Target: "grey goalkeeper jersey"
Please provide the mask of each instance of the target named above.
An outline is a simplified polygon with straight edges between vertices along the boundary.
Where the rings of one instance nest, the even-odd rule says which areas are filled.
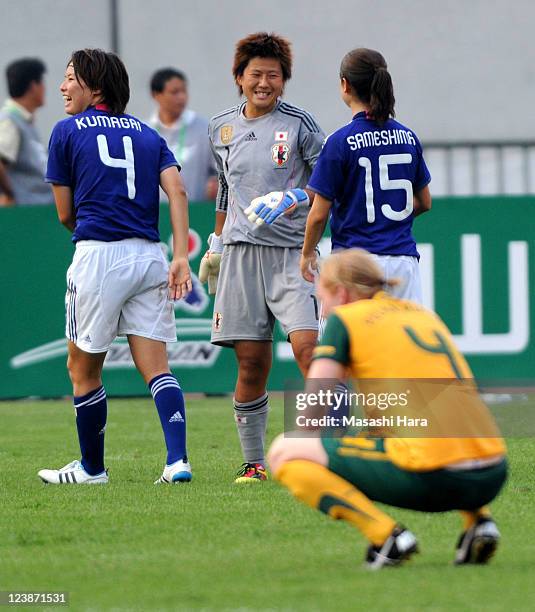
[[[282,216],[272,225],[257,226],[248,221],[244,211],[253,199],[273,191],[285,191],[292,188],[305,187],[322,148],[325,135],[312,116],[304,110],[279,100],[272,112],[258,118],[248,119],[243,114],[245,102],[213,117],[209,125],[209,137],[218,170],[219,186],[215,210],[228,213],[222,235],[225,245],[243,242],[266,246],[302,247],[308,208],[302,206],[289,216]]]

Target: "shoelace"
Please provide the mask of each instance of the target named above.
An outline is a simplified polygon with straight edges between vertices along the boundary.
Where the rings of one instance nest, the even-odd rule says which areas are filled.
[[[243,476],[247,475],[251,470],[255,474],[261,473],[260,472],[256,465],[249,463],[243,463],[240,470],[238,471],[236,475],[239,476]]]

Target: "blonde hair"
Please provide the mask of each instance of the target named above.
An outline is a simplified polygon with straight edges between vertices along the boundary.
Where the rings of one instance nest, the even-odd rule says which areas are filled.
[[[340,285],[348,289],[356,290],[359,295],[364,298],[371,298],[379,291],[399,285],[399,279],[385,280],[383,272],[379,266],[368,252],[362,249],[355,248],[337,252],[328,257],[321,267],[321,278],[325,286],[332,289]]]

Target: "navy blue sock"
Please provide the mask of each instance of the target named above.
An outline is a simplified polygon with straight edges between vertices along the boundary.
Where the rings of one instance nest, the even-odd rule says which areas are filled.
[[[88,474],[95,475],[104,471],[104,437],[107,415],[107,402],[105,388],[101,386],[85,395],[74,398],[74,404],[79,441],[82,456],[81,463]]]
[[[154,377],[149,383],[149,387],[156,405],[164,434],[167,450],[167,466],[181,459],[187,460],[186,443],[186,421],[185,406],[182,391],[176,378],[171,374],[166,373]]]

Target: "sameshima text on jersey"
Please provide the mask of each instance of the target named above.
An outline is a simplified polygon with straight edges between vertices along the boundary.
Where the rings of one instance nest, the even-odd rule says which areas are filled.
[[[356,150],[361,148],[396,144],[396,145],[403,144],[417,145],[413,134],[410,130],[396,129],[390,129],[386,130],[358,132],[354,135],[346,137],[346,140],[351,150]]]
[[[134,129],[140,132],[142,131],[141,122],[133,118],[102,115],[88,115],[83,117],[75,117],[76,126],[78,130],[94,127],[120,128],[127,129]]]

